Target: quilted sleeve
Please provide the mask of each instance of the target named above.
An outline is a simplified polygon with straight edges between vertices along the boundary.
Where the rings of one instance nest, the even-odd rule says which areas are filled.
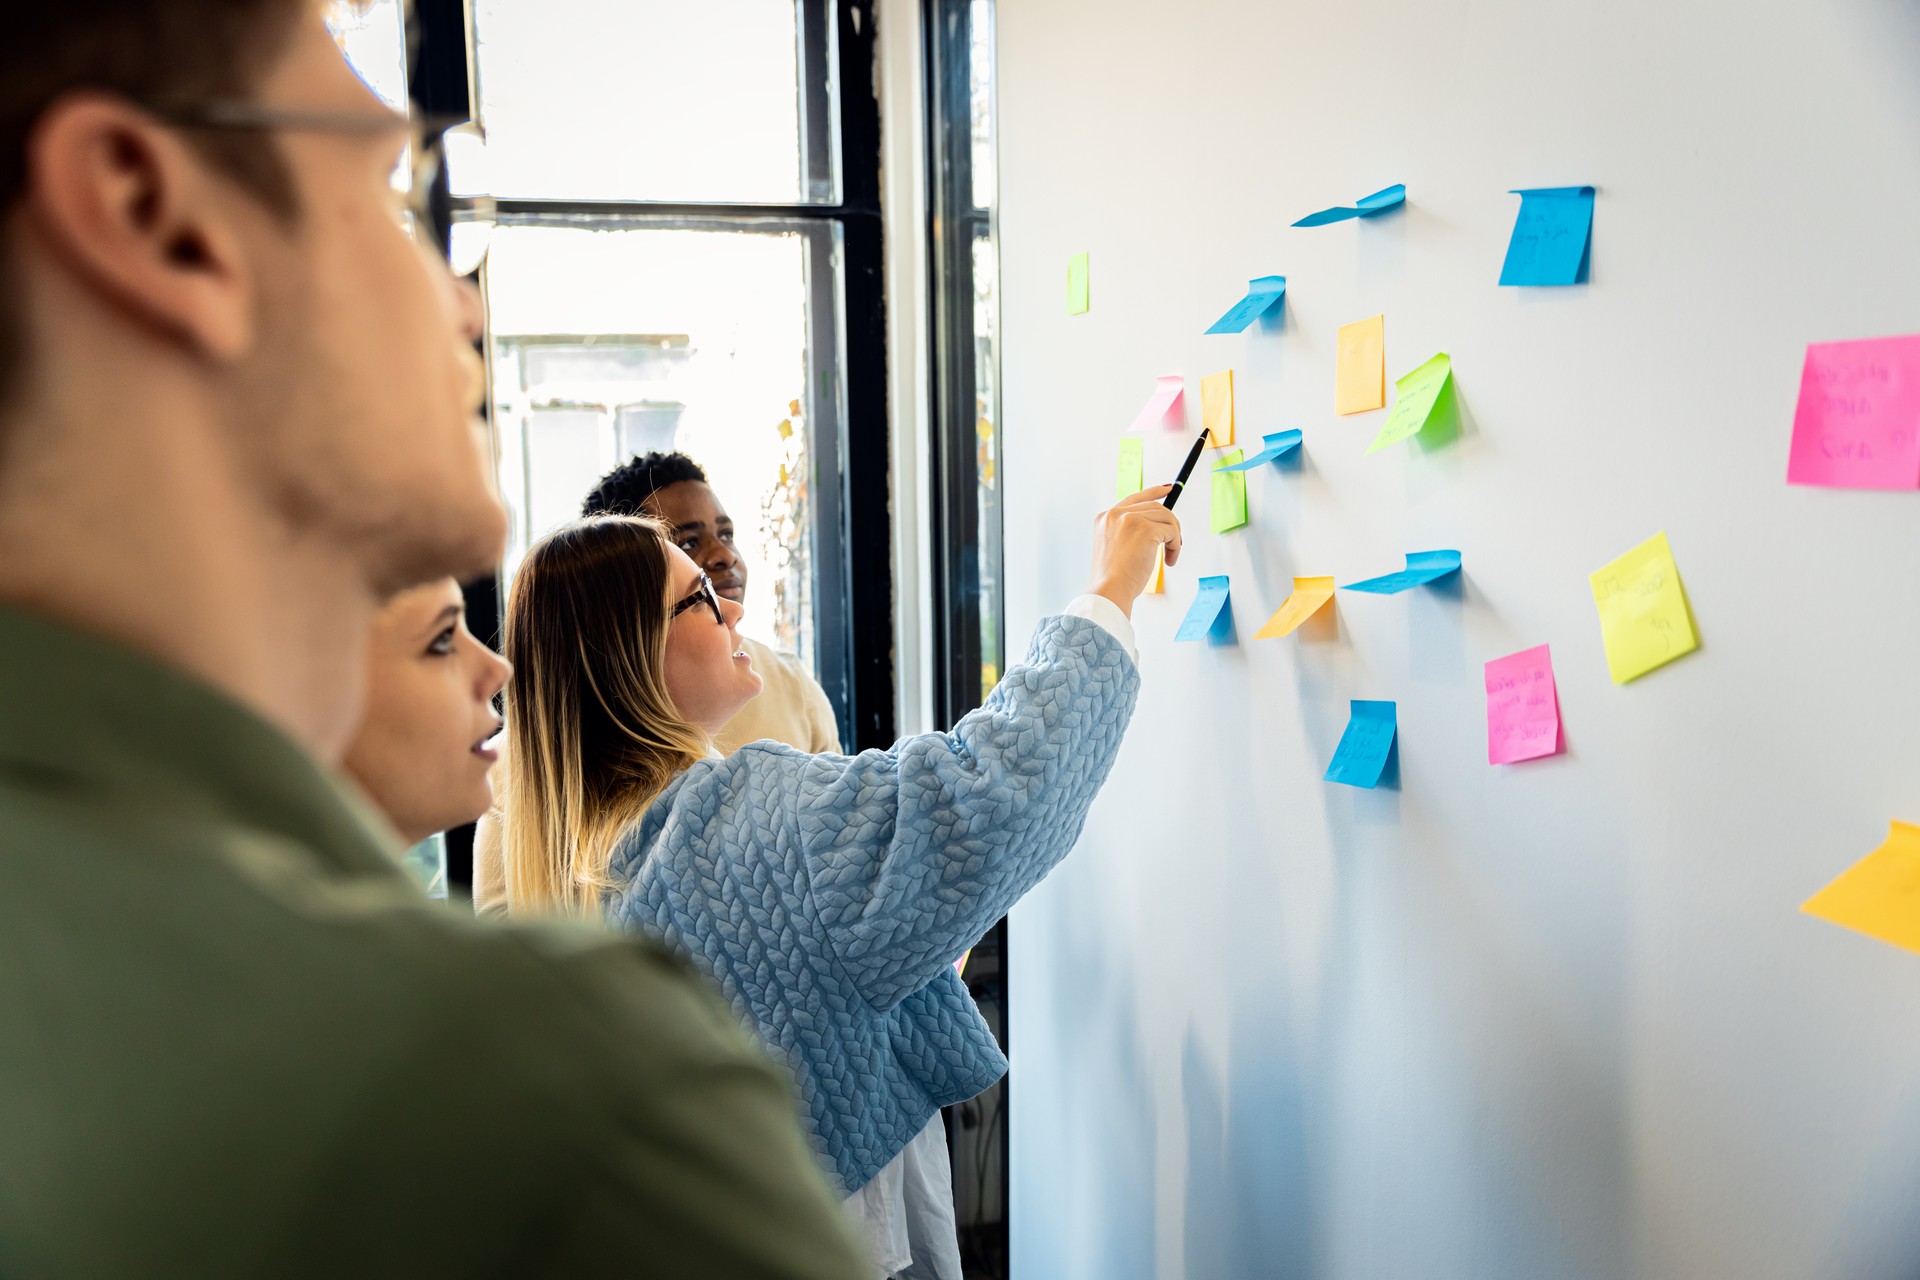
[[[982,705],[950,731],[904,738],[891,749],[852,757],[818,756],[786,774],[788,831],[798,841],[816,917],[855,987],[877,1008],[886,1010],[923,986],[950,964],[1072,849],[1094,796],[1109,773],[1138,694],[1139,675],[1119,640],[1096,623],[1076,616],[1043,620],[1023,664],[1009,670]]]

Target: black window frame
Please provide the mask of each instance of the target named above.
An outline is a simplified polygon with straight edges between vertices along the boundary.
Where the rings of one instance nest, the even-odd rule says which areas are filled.
[[[929,462],[932,628],[932,710],[937,724],[948,726],[982,703],[984,666],[990,652],[1002,667],[1007,653],[1003,611],[999,602],[1000,565],[983,574],[983,554],[999,558],[998,508],[984,521],[981,508],[979,335],[976,326],[976,244],[995,241],[995,209],[974,203],[971,71],[973,0],[921,0],[928,246]],[[1006,1277],[1010,1267],[1010,1176],[1008,1080],[1004,1078],[978,1097],[946,1111],[950,1139],[960,1130],[978,1135],[965,1149],[953,1141],[955,1186],[970,1185],[975,1216],[958,1224],[966,1273]],[[1007,1010],[1008,927],[1002,918],[970,953],[963,977],[1004,1051],[1010,1046]],[[991,461],[997,470],[1000,427],[998,403],[988,407],[992,424]],[[989,624],[995,633],[991,652],[984,640]],[[997,368],[989,385],[999,388]]]
[[[803,237],[808,267],[808,339],[814,373],[803,399],[811,436],[815,656],[822,684],[836,709],[842,743],[850,750],[889,746],[897,733],[884,258],[880,198],[880,117],[875,81],[875,0],[796,0],[804,193],[813,201],[788,204],[501,198],[493,202],[501,225],[582,225],[752,233],[791,232]],[[477,78],[467,0],[416,0],[408,22],[415,51],[410,82],[421,110],[434,115],[473,116]],[[497,579],[491,629],[497,646],[500,609]]]

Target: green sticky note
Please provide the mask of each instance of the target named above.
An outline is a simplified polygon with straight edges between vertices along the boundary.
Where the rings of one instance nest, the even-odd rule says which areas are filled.
[[[1117,488],[1116,499],[1125,499],[1144,490],[1143,443],[1140,438],[1122,438],[1119,442]]]
[[[1244,525],[1248,522],[1245,472],[1216,471],[1211,474],[1211,527],[1213,532],[1224,532]],[[1235,449],[1219,456],[1216,465],[1230,466],[1242,462],[1242,450]]]
[[[1083,314],[1089,311],[1089,261],[1087,252],[1081,252],[1070,257],[1068,267],[1067,308],[1068,314]]]
[[[1387,420],[1369,447],[1369,453],[1410,438],[1447,417],[1452,409],[1450,356],[1446,353],[1439,353],[1413,371],[1396,381],[1396,400]]]

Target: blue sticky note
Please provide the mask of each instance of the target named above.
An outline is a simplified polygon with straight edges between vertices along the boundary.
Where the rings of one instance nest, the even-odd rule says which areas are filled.
[[[1229,577],[1225,575],[1200,577],[1196,597],[1175,636],[1176,642],[1199,641],[1210,637],[1222,638],[1231,624]]]
[[[1342,589],[1377,594],[1396,594],[1418,586],[1429,584],[1445,576],[1459,571],[1462,563],[1461,553],[1456,550],[1436,550],[1407,553],[1405,570],[1347,585]]]
[[[1500,286],[1564,286],[1587,281],[1595,187],[1583,187],[1516,190],[1522,200],[1499,281]]]
[[[1206,330],[1206,334],[1221,334],[1242,332],[1257,319],[1272,313],[1278,313],[1283,304],[1287,281],[1284,276],[1268,276],[1251,280],[1247,295],[1232,307],[1223,317]]]
[[[1350,700],[1350,721],[1324,777],[1325,781],[1373,790],[1378,784],[1394,747],[1397,732],[1397,708],[1393,701]]]
[[[1360,199],[1354,206],[1329,208],[1309,215],[1291,225],[1298,227],[1315,227],[1352,219],[1376,216],[1402,204],[1407,190],[1403,184],[1396,184]]]
[[[1300,429],[1290,429],[1277,433],[1265,435],[1263,439],[1263,449],[1252,457],[1237,463],[1214,467],[1215,472],[1229,471],[1240,472],[1248,471],[1277,460],[1302,444],[1303,434]]]

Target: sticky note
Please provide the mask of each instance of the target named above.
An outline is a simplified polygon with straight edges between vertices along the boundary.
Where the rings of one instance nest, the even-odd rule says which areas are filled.
[[[1920,487],[1920,335],[1870,340],[1813,344],[1807,348],[1793,430],[1788,472],[1788,483],[1850,488],[1909,489]]]
[[[1068,265],[1067,292],[1067,314],[1083,314],[1089,311],[1089,256],[1085,251],[1071,256]]]
[[[1314,227],[1352,219],[1374,217],[1404,203],[1406,190],[1404,184],[1396,184],[1362,198],[1352,206],[1338,206],[1318,211],[1291,224],[1296,227]]]
[[[1893,945],[1920,953],[1920,827],[1895,821],[1885,842],[1803,904],[1800,911]]]
[[[1165,551],[1163,546],[1156,552],[1156,565],[1153,579],[1147,589],[1147,594],[1163,594],[1165,586]]]
[[[1278,460],[1301,445],[1304,434],[1298,429],[1291,429],[1263,436],[1263,449],[1252,457],[1227,465],[1217,465],[1213,470],[1243,472]]]
[[[1216,533],[1229,531],[1247,524],[1246,477],[1242,471],[1230,467],[1216,470],[1211,476],[1211,530]],[[1236,449],[1224,456],[1223,461],[1232,464],[1241,462],[1241,451]]]
[[[1560,749],[1560,722],[1549,648],[1546,644],[1487,662],[1484,669],[1488,724],[1488,755],[1490,764],[1508,764],[1553,755]]]
[[[1388,418],[1367,451],[1371,453],[1416,435],[1451,412],[1451,373],[1450,356],[1440,352],[1408,374],[1396,380],[1396,399]]]
[[[1600,616],[1609,670],[1615,684],[1624,684],[1698,647],[1684,590],[1664,531],[1590,575],[1590,584]]]
[[[1144,489],[1143,474],[1143,442],[1137,438],[1122,438],[1119,443],[1116,498],[1123,499],[1130,497]]]
[[[1458,572],[1462,563],[1461,553],[1455,549],[1406,553],[1406,569],[1348,585],[1342,589],[1375,594],[1396,594],[1418,586],[1429,584],[1444,576]]]
[[[1160,425],[1174,408],[1182,402],[1184,386],[1183,378],[1177,375],[1164,375],[1157,378],[1155,391],[1140,411],[1129,428],[1131,432],[1140,433]]]
[[[1294,631],[1333,597],[1335,589],[1334,577],[1320,577],[1293,578],[1294,589],[1282,606],[1255,634],[1254,638],[1277,638],[1286,636]]]
[[[1341,326],[1337,332],[1336,375],[1336,413],[1344,415],[1380,409],[1385,405],[1384,342],[1384,315]]]
[[[1584,283],[1588,275],[1592,218],[1595,190],[1592,186],[1515,190],[1522,200],[1499,280],[1500,286],[1558,286]]]
[[[1351,700],[1349,722],[1324,777],[1325,781],[1368,789],[1376,788],[1392,752],[1397,734],[1397,707],[1393,701]]]
[[[1257,319],[1269,315],[1278,316],[1283,306],[1287,281],[1284,276],[1269,276],[1251,279],[1247,294],[1204,332],[1210,335],[1242,332]]]
[[[1176,642],[1190,642],[1209,638],[1222,639],[1231,629],[1231,619],[1229,578],[1225,575],[1200,577],[1196,597],[1175,635]]]
[[[1203,416],[1203,425],[1209,436],[1208,447],[1215,448],[1230,446],[1234,443],[1234,403],[1232,370],[1227,370],[1203,377],[1201,385]]]

